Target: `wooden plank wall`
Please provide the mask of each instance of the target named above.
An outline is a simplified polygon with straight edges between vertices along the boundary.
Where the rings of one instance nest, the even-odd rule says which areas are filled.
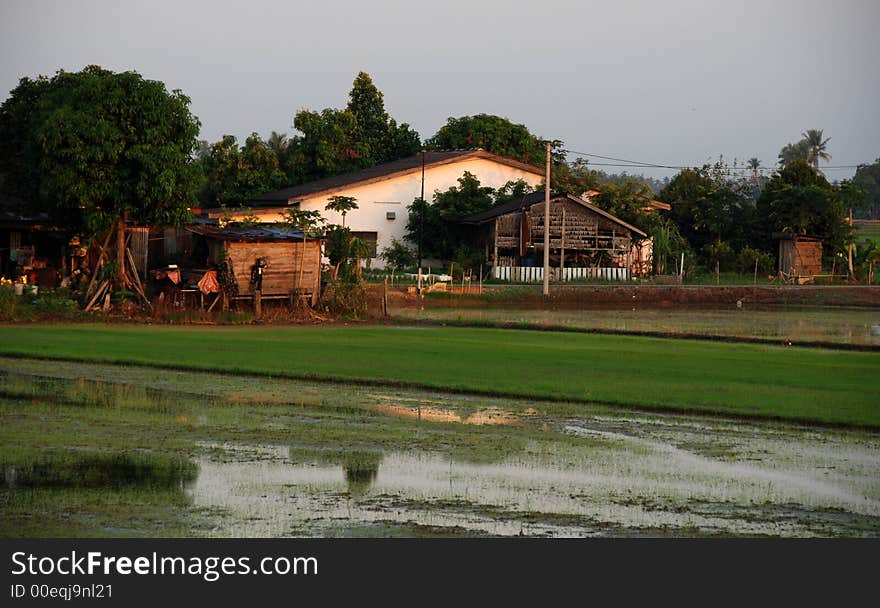
[[[226,255],[232,268],[238,287],[239,295],[252,295],[252,291],[250,283],[251,271],[258,258],[265,258],[268,264],[263,275],[263,295],[288,295],[299,287],[300,263],[304,243],[293,241],[282,242],[226,242]],[[318,295],[320,290],[320,272],[321,244],[319,240],[306,241],[305,248],[302,288],[307,293]]]
[[[565,247],[567,252],[604,250],[609,251],[628,251],[632,244],[628,231],[580,205],[567,201],[551,201],[550,226],[550,249],[560,249],[562,245],[562,211],[565,207]],[[496,239],[498,249],[513,249],[519,247],[520,239],[520,212],[514,212],[498,218]],[[543,251],[544,217],[544,204],[536,204],[529,208],[528,214],[531,236],[530,242],[539,250]]]

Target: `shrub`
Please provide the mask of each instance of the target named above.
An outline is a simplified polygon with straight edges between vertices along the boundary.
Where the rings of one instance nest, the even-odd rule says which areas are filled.
[[[775,265],[773,256],[766,252],[746,246],[738,253],[736,263],[738,272],[749,274],[755,272],[755,264],[757,261],[757,271],[761,274],[772,273]]]

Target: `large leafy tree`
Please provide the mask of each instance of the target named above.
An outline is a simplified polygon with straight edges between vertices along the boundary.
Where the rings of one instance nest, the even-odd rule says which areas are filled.
[[[771,232],[786,232],[816,236],[822,239],[827,256],[843,249],[849,230],[845,218],[845,210],[840,188],[832,185],[806,161],[798,161],[785,166],[772,176],[758,201],[757,211],[764,238],[769,240]]]
[[[544,166],[546,155],[546,140],[533,135],[525,125],[513,123],[507,118],[486,114],[448,118],[446,124],[431,138],[425,142],[427,149],[438,150],[471,149],[482,148],[490,152],[539,166]],[[563,163],[562,141],[551,141],[554,152],[553,159],[555,163]]]
[[[32,206],[47,209],[58,217],[77,218],[76,226],[94,234],[117,225],[119,260],[117,282],[124,284],[124,219],[153,224],[177,224],[188,217],[199,173],[192,160],[197,144],[199,123],[189,110],[190,99],[179,91],[168,92],[162,82],[146,80],[135,72],[115,73],[93,65],[75,73],[60,71],[53,77],[23,78],[0,108],[0,143],[6,150],[0,157],[0,170],[7,175],[6,184],[13,193]]]
[[[293,127],[302,134],[293,138],[288,147],[288,160],[285,166],[290,182],[299,183],[369,167],[415,154],[421,147],[419,136],[405,123],[399,125],[385,110],[383,96],[367,73],[360,72],[353,83],[346,109],[342,110],[327,108],[320,112],[303,110],[295,114]]]
[[[202,161],[206,179],[203,197],[206,204],[210,206],[228,205],[233,206],[243,205],[250,199],[260,194],[280,187],[286,182],[286,177],[280,168],[277,153],[254,132],[246,140],[244,146],[240,147],[235,136],[226,135],[219,141],[211,145],[206,157]]]
[[[871,219],[880,219],[880,157],[874,163],[860,165],[857,169],[852,179],[852,184],[860,189],[864,194],[864,198],[860,204],[854,205],[854,210],[858,213],[860,217],[865,217]]]
[[[695,249],[703,250],[709,243],[726,242],[737,248],[748,243],[752,232],[754,209],[749,187],[740,180],[730,178],[726,166],[720,161],[715,164],[681,170],[660,193],[659,199],[672,204],[670,216],[675,223],[678,231]]]
[[[459,250],[470,246],[477,231],[475,227],[462,225],[461,220],[472,215],[488,210],[494,204],[494,188],[482,186],[478,178],[466,171],[458,180],[458,187],[453,186],[442,192],[435,192],[433,205],[417,198],[409,208],[409,218],[407,224],[407,240],[418,245],[420,233],[431,236],[423,239],[423,255],[446,260],[454,258]]]

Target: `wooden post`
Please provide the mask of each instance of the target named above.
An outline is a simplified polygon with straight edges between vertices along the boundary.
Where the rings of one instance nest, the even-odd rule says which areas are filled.
[[[479,294],[482,295],[482,281],[483,267],[481,263],[480,267],[479,282]]]
[[[255,319],[261,319],[261,290],[254,290],[254,311]]]
[[[494,233],[493,235],[494,247],[492,263],[493,269],[499,267],[498,258],[498,242],[497,244],[498,233],[499,217],[496,217],[494,225]]]
[[[559,270],[560,268],[560,281],[564,281],[564,270],[565,248],[565,228],[566,212],[565,205],[563,202],[562,211],[561,240],[561,248]]]
[[[755,260],[754,277],[754,284],[758,283],[757,282],[758,262],[757,256]]]
[[[222,300],[221,304],[222,308],[222,312],[227,312],[229,308],[229,299],[225,290],[223,290],[221,296],[222,294]]]
[[[125,273],[126,262],[125,257],[125,234],[126,230],[124,217],[120,217],[117,222],[117,256],[116,254],[117,268],[116,281],[119,289],[125,289],[128,283]]]
[[[543,266],[544,270],[543,283],[543,296],[549,295],[549,272],[550,240],[549,233],[550,211],[550,179],[551,157],[551,144],[547,141],[546,146],[545,194],[544,215],[544,261]]]
[[[383,316],[386,317],[388,316],[387,306],[388,302],[388,277],[386,276],[384,280],[383,289]]]
[[[849,278],[852,279],[856,276],[854,274],[853,257],[853,253],[854,245],[851,241],[847,246],[848,252],[848,270]],[[850,238],[852,238],[853,215],[852,208],[849,208],[849,223],[850,229]]]

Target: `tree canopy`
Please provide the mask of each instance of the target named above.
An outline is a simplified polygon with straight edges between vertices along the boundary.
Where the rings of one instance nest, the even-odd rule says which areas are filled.
[[[871,219],[880,219],[880,157],[874,163],[861,165],[858,167],[852,180],[852,184],[857,187],[864,193],[864,197],[860,205],[854,205],[856,211],[861,216]]]
[[[197,184],[198,171],[192,161],[200,125],[189,109],[190,99],[178,90],[168,92],[163,83],[145,79],[135,72],[114,73],[95,65],[75,73],[60,71],[53,77],[23,78],[0,108],[0,140],[5,149],[0,156],[0,172],[6,174],[4,188],[34,208],[53,211],[57,217],[79,217],[82,225],[92,232],[103,230],[123,217],[154,224],[176,224],[187,218]]]
[[[845,221],[845,211],[839,187],[833,186],[806,161],[791,162],[771,177],[758,201],[758,213],[766,238],[772,232],[790,232],[796,234],[807,234],[821,238],[826,248],[826,255],[841,249],[848,235],[848,227]]]
[[[532,134],[525,125],[512,123],[508,118],[486,114],[448,118],[446,124],[431,138],[425,142],[426,148],[434,150],[446,150],[482,148],[489,152],[539,166],[544,166],[546,154],[546,141]],[[564,162],[564,154],[561,150],[562,141],[551,141],[555,162]]]
[[[291,183],[301,183],[373,166],[415,154],[422,148],[418,134],[405,123],[399,125],[385,110],[383,96],[367,73],[361,71],[353,82],[346,110],[327,108],[321,111],[303,110],[295,114],[293,127],[302,134],[292,138],[286,148],[286,157],[282,163]]]
[[[219,141],[211,145],[205,158],[201,161],[205,175],[205,183],[202,199],[208,206],[233,205],[241,205],[256,196],[283,186],[286,180],[284,173],[280,170],[277,154],[254,132],[247,139],[243,147],[239,147],[235,136],[226,135]]]

